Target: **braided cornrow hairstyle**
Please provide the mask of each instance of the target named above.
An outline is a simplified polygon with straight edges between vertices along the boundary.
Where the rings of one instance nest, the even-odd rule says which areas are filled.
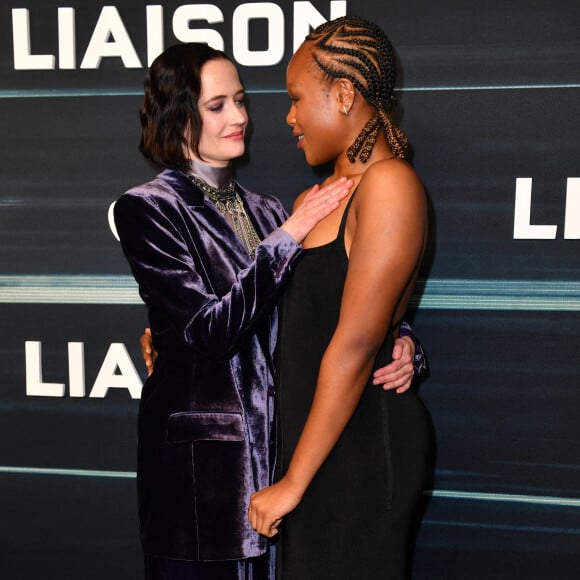
[[[393,48],[385,33],[375,24],[359,17],[346,16],[323,23],[304,39],[313,43],[313,59],[327,81],[343,78],[349,79],[366,101],[376,109],[376,113],[364,127],[353,144],[347,149],[347,156],[352,164],[358,156],[364,164],[369,158],[382,128],[388,144],[396,157],[403,159],[407,148],[407,137],[392,121],[391,112],[397,100],[394,93],[395,75],[395,58]]]

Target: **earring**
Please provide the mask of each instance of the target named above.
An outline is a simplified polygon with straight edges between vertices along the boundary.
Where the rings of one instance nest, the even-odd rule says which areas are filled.
[[[349,111],[347,110],[345,105],[344,104],[342,105],[343,113],[346,115],[344,116],[349,116]]]

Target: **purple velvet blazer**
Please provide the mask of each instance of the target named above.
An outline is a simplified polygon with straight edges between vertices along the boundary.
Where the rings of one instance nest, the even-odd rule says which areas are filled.
[[[282,230],[277,229],[287,217],[282,205],[274,197],[255,194],[238,187],[261,242],[253,262],[225,219],[181,171],[165,170],[150,182],[127,191],[115,204],[115,220],[122,246],[148,311],[154,344],[159,354],[153,373],[145,383],[140,404],[138,427],[138,493],[142,544],[146,554],[193,560],[230,560],[257,556],[265,552],[267,541],[252,530],[246,518],[250,494],[271,484],[270,437],[272,428],[274,383],[272,357],[277,332],[275,306],[301,248]]]

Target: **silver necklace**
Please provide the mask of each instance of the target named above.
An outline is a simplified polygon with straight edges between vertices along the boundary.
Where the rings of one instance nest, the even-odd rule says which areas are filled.
[[[255,250],[261,241],[257,234],[253,225],[246,211],[242,200],[237,191],[233,180],[229,182],[226,186],[217,188],[212,186],[197,176],[190,174],[189,178],[207,197],[214,205],[218,211],[222,214],[244,246],[251,257],[255,257]]]

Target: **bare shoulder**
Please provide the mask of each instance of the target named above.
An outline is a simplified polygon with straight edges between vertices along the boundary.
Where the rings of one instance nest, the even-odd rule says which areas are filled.
[[[393,227],[424,228],[426,223],[427,207],[426,195],[422,183],[414,169],[405,161],[397,159],[379,161],[369,166],[361,179],[354,202],[355,218],[360,228],[366,225],[370,228],[384,227],[391,231]]]
[[[422,184],[415,170],[405,161],[398,159],[389,159],[375,162],[366,170],[359,185],[359,189],[364,190],[364,194],[359,197],[369,199],[386,198],[392,201],[403,200],[420,202],[424,200],[425,192]]]

